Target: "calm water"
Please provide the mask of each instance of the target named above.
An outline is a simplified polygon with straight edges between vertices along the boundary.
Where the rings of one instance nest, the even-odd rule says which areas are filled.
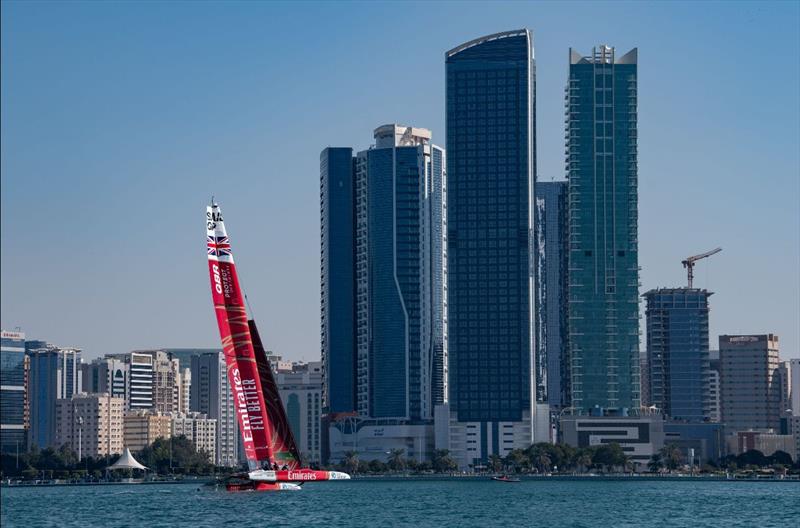
[[[303,526],[452,526],[633,527],[755,527],[800,526],[800,483],[716,482],[680,481],[626,482],[596,481],[528,481],[512,484],[483,481],[357,481],[308,484],[299,492],[234,494],[190,485],[152,485],[32,488],[3,488],[2,493],[2,527],[147,527],[188,526],[195,528],[230,526],[244,527]]]

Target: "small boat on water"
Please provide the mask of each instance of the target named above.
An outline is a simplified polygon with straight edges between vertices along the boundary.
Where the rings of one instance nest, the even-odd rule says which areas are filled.
[[[520,482],[520,478],[510,477],[507,475],[502,475],[498,476],[494,476],[490,479],[494,481],[505,482],[516,482],[516,483]]]

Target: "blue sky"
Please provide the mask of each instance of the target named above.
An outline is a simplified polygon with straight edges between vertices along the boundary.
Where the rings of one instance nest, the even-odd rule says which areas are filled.
[[[711,322],[712,348],[721,333],[778,333],[783,357],[800,357],[800,6],[797,2],[598,3],[424,3],[2,2],[2,166],[1,280],[2,328],[20,326],[32,337],[85,348],[88,357],[146,347],[219,346],[205,263],[203,219],[205,205],[214,193],[224,210],[242,280],[267,346],[293,360],[319,358],[319,151],[326,146],[368,147],[375,126],[393,121],[432,129],[435,142],[444,145],[444,52],[467,40],[498,31],[527,27],[533,30],[537,65],[538,179],[563,179],[563,97],[569,46],[585,53],[605,42],[623,52],[639,47],[640,257],[643,288],[685,285],[681,258],[722,245],[723,253],[697,264],[696,285],[713,289]]]

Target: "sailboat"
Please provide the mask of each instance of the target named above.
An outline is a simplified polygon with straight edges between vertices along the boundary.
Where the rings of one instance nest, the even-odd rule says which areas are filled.
[[[351,479],[347,473],[332,471],[320,471],[302,467],[300,455],[269,363],[255,321],[248,317],[234,262],[230,243],[219,206],[213,201],[207,208],[207,252],[213,302],[217,319],[227,371],[249,471],[229,477],[225,487],[230,491],[263,491],[298,490],[303,483],[313,481]]]

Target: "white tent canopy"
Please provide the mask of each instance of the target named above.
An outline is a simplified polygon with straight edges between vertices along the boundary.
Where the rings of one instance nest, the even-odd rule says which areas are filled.
[[[144,470],[149,469],[140,463],[134,458],[129,449],[126,447],[124,452],[120,458],[113,464],[107,468],[108,470],[121,469],[140,469]]]

